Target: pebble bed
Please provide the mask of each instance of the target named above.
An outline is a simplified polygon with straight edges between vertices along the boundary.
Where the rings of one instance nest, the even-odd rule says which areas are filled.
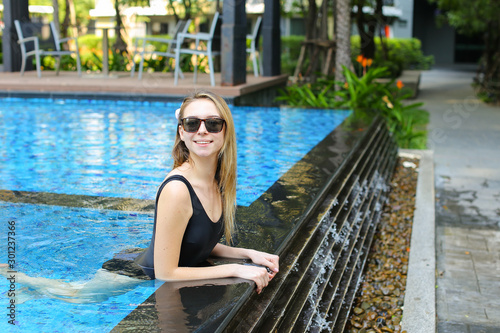
[[[397,164],[391,183],[391,190],[375,235],[366,264],[362,281],[352,307],[345,331],[349,333],[378,333],[385,332],[404,333],[401,327],[401,321],[403,313],[404,301],[412,225],[415,206],[415,201],[418,172],[418,159],[400,158]]]

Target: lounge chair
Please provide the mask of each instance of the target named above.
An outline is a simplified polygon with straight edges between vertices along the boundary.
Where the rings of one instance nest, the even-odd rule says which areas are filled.
[[[145,54],[162,56],[167,58],[175,58],[175,49],[177,41],[177,37],[179,33],[186,33],[191,21],[190,19],[186,21],[182,20],[178,21],[174,31],[174,34],[172,39],[159,38],[155,37],[146,37],[136,38],[135,45],[135,53],[133,58],[138,54],[140,54],[140,63],[138,71],[138,79],[142,79],[142,76],[144,64]],[[167,48],[165,52],[157,50],[148,51],[147,49],[149,48],[148,42],[156,42],[160,43],[167,44]],[[131,77],[134,77],[135,69],[135,61],[133,64],[131,71]],[[142,45],[142,49],[139,53],[139,45]],[[181,75],[183,77],[182,72]]]
[[[183,54],[188,54],[195,55],[196,59],[194,71],[194,81],[196,84],[197,78],[198,60],[198,56],[207,56],[208,58],[211,85],[215,86],[214,70],[213,61],[213,56],[220,55],[221,52],[213,50],[213,42],[215,38],[219,38],[215,34],[219,18],[219,14],[217,11],[213,18],[209,33],[202,33],[202,32],[194,34],[186,33],[178,33],[175,54],[175,72],[174,85],[178,84],[179,73],[181,73],[180,66],[180,56]],[[193,39],[195,43],[195,48],[182,48],[185,39]],[[200,41],[202,41],[207,45],[203,50],[200,46]]]
[[[259,73],[262,73],[262,68],[259,64],[258,58],[260,58],[258,50],[258,47],[261,29],[262,18],[263,17],[259,16],[254,27],[252,34],[248,35],[246,39],[250,41],[250,48],[247,48],[247,53],[249,53],[253,63],[254,76],[257,77],[259,76]]]
[[[20,45],[22,58],[21,75],[23,75],[26,67],[26,62],[28,57],[34,55],[36,59],[36,64],[37,74],[40,79],[41,75],[41,56],[52,56],[56,58],[56,75],[59,74],[61,56],[66,55],[76,55],[76,61],[78,73],[78,76],[81,76],[81,65],[77,39],[75,38],[60,38],[53,21],[49,25],[49,29],[43,29],[48,26],[43,24],[27,22],[21,22],[15,19],[14,23],[18,37],[18,42]],[[74,39],[76,50],[65,50],[61,48],[61,44],[69,41]]]

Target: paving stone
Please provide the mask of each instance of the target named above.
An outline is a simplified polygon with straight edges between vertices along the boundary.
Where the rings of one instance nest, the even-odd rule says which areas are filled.
[[[465,324],[446,321],[439,321],[437,325],[437,332],[442,333],[469,333],[468,326]]]
[[[479,287],[481,294],[486,295],[489,297],[499,297],[500,299],[500,285],[499,280],[493,281],[491,281],[479,280],[478,285],[479,283]],[[498,318],[499,318],[500,321],[500,315]]]
[[[500,326],[496,327],[488,327],[480,325],[469,325],[469,332],[472,333],[499,333],[500,331]]]
[[[465,259],[457,258],[446,258],[444,265],[443,264],[443,269],[452,268],[458,270],[468,271],[472,271],[474,270],[474,266],[473,261],[469,258]]]
[[[497,307],[491,306],[489,306],[485,308],[485,310],[487,318],[499,324],[498,326],[500,326],[500,306],[495,306]],[[500,329],[499,331],[496,332],[500,332]]]
[[[467,242],[467,246],[471,249],[479,250],[488,251],[487,243],[486,242],[484,238],[482,239],[472,239],[468,238]]]
[[[437,326],[437,333],[500,333],[500,266],[500,167],[500,155],[498,151],[500,115],[497,107],[491,107],[477,101],[469,111],[472,116],[462,119],[459,128],[453,128],[445,116],[446,112],[456,104],[466,105],[467,96],[475,96],[470,84],[474,74],[470,72],[444,71],[434,70],[422,75],[421,88],[424,93],[419,95],[430,113],[429,134],[429,143],[434,151],[436,204],[436,251],[437,283],[436,296],[438,321]],[[440,130],[443,135],[442,141],[435,141],[432,134],[434,130]]]

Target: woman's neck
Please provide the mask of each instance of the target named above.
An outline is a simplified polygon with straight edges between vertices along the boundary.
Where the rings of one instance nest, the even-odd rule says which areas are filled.
[[[211,158],[201,158],[194,156],[190,156],[190,160],[188,162],[190,166],[192,175],[195,178],[203,182],[209,183],[214,182],[217,169],[217,159]]]

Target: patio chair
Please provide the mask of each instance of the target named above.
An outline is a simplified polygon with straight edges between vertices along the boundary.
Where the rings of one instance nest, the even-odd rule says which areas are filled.
[[[175,72],[174,85],[177,86],[179,74],[181,72],[180,67],[180,56],[183,54],[188,54],[196,56],[194,71],[194,84],[197,80],[198,56],[207,56],[209,65],[210,77],[211,86],[215,86],[214,70],[213,61],[213,57],[220,54],[222,52],[213,50],[213,42],[215,38],[219,38],[215,33],[219,18],[219,14],[217,11],[213,18],[209,33],[200,32],[195,34],[183,33],[179,33],[177,37],[175,56]],[[182,48],[185,39],[191,39],[195,41],[195,45],[194,49],[190,48]],[[206,49],[200,49],[200,40],[206,43]]]
[[[46,25],[37,23],[25,22],[20,22],[19,20],[15,20],[14,22],[20,45],[22,58],[21,75],[24,75],[24,71],[26,67],[26,62],[28,57],[33,55],[36,59],[36,68],[38,77],[41,78],[41,56],[53,56],[56,60],[56,75],[59,74],[61,56],[66,55],[76,55],[76,61],[78,73],[78,76],[81,76],[81,65],[77,39],[72,37],[68,38],[60,38],[53,22],[50,23],[48,29]],[[61,48],[62,44],[67,42],[74,39],[76,50],[65,50]]]
[[[248,35],[246,39],[250,41],[250,48],[247,48],[247,53],[249,53],[253,63],[254,77],[258,77],[260,72],[262,75],[262,68],[259,64],[258,58],[260,58],[258,50],[259,41],[261,29],[262,18],[263,17],[259,16],[254,27],[252,34]]]
[[[186,34],[191,22],[191,19],[186,20],[179,20],[174,30],[173,38],[171,39],[152,37],[137,38],[135,42],[135,51],[133,59],[138,53],[139,42],[142,42],[142,50],[140,53],[140,58],[141,58],[138,71],[138,80],[142,79],[142,76],[144,64],[145,54],[162,56],[166,58],[165,61],[169,58],[175,58],[175,49],[177,41],[177,37],[180,32]],[[157,50],[148,51],[148,47],[154,47],[150,44],[146,44],[149,42],[156,42],[164,44],[167,44],[167,48],[165,52]],[[131,77],[134,77],[135,69],[135,63],[134,61],[131,71]],[[180,74],[182,78],[183,76],[182,71]]]

